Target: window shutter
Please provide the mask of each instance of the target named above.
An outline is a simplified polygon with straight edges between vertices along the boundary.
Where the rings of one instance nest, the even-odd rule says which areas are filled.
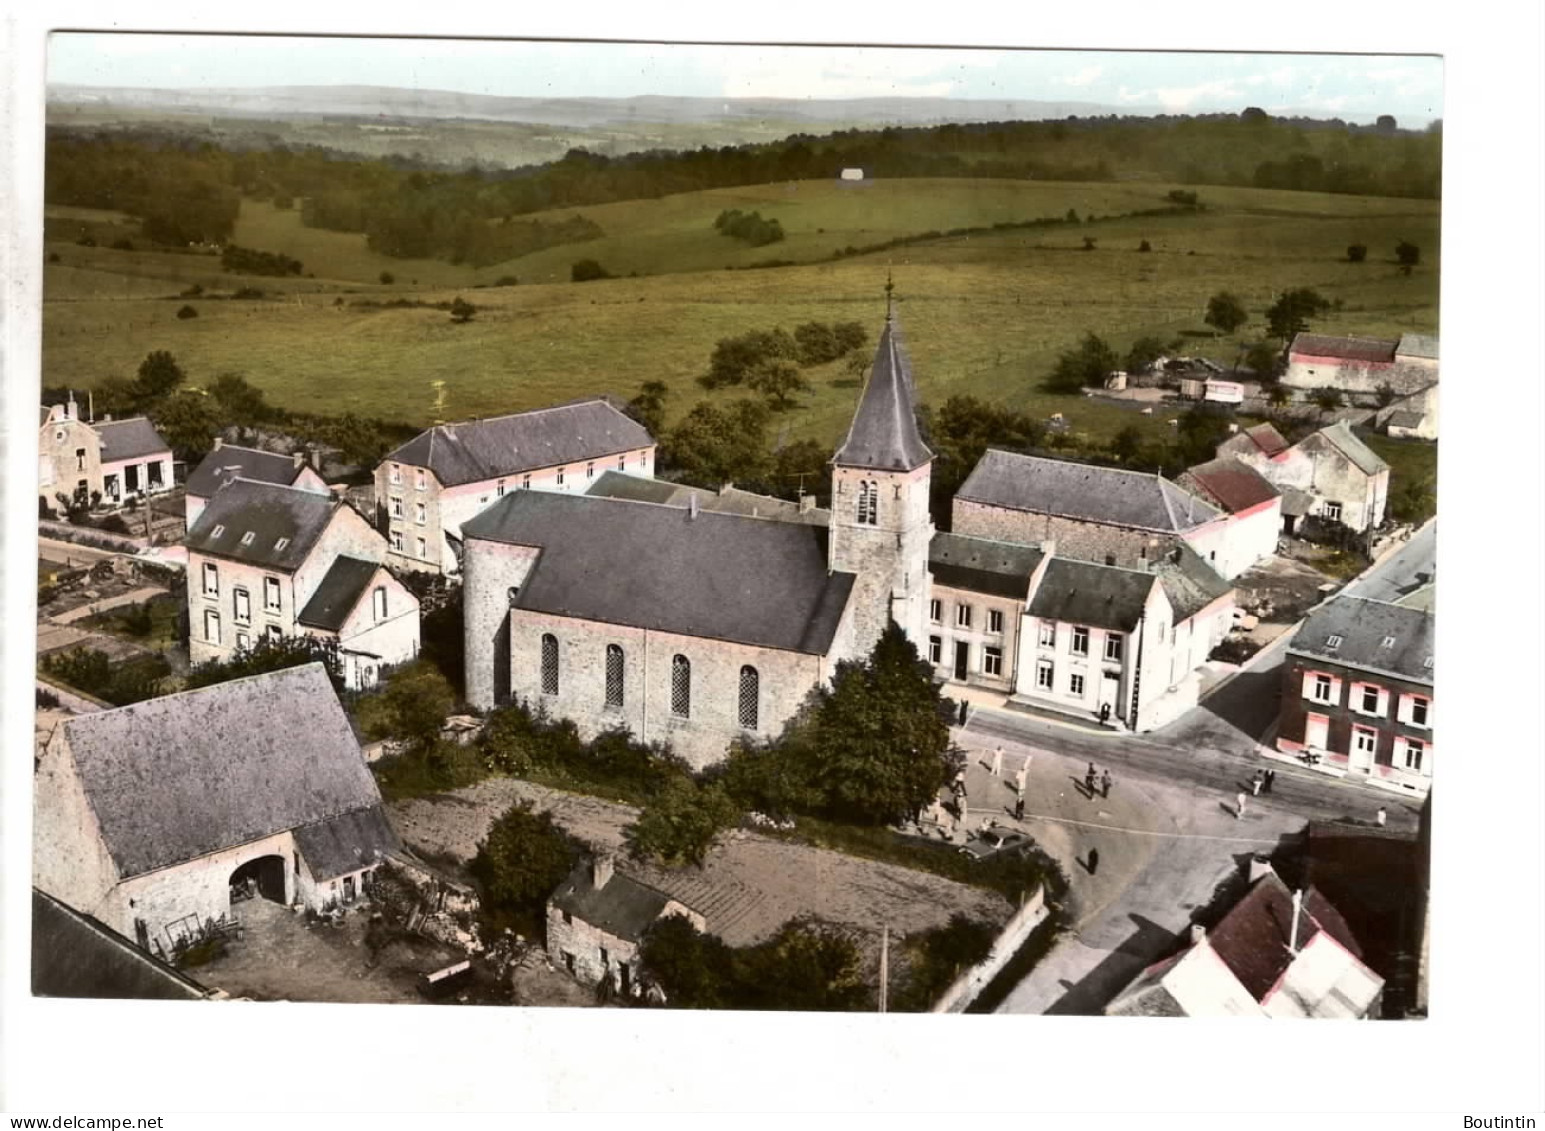
[[[1331,704],[1340,705],[1341,700],[1342,680],[1332,677],[1331,682]]]
[[[1302,697],[1306,699],[1313,699],[1315,686],[1315,673],[1311,672],[1305,672],[1303,682]]]
[[[1389,690],[1380,687],[1378,694],[1377,710],[1380,717],[1387,717],[1389,706]]]
[[[1411,717],[1411,696],[1403,694],[1399,698],[1397,715],[1398,721],[1409,724]]]

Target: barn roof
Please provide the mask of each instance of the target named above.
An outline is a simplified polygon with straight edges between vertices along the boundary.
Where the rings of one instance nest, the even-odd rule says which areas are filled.
[[[103,842],[123,879],[178,864],[280,832],[380,805],[380,795],[323,665],[312,663],[69,719],[61,724],[87,799],[99,823]]]
[[[512,607],[563,616],[820,655],[829,650],[853,588],[854,575],[827,569],[827,531],[819,526],[633,501],[517,490],[463,525],[469,554],[475,539],[541,548],[541,555]]]
[[[200,1000],[210,996],[207,990],[178,970],[155,957],[115,931],[34,888],[32,895],[31,988],[34,996],[75,998],[162,1000]]]
[[[388,454],[385,461],[430,469],[442,485],[449,486],[493,479],[542,468],[580,463],[655,445],[647,430],[602,397],[504,416],[434,426]]]
[[[397,850],[400,844],[380,805],[350,811],[294,829],[295,844],[316,881],[325,881],[369,867],[386,855]]]
[[[1352,361],[1379,362],[1394,362],[1397,341],[1389,339],[1378,339],[1325,335],[1302,332],[1294,337],[1290,349],[1290,354],[1334,358]]]
[[[1389,470],[1389,465],[1354,434],[1346,421],[1342,420],[1315,433],[1330,443],[1364,473],[1371,476]]]
[[[1255,469],[1237,458],[1220,458],[1200,464],[1189,469],[1186,476],[1203,494],[1230,513],[1238,513],[1279,497],[1280,492]]]
[[[1399,339],[1396,350],[1397,356],[1414,357],[1435,360],[1439,359],[1439,336],[1404,332]]]
[[[960,489],[956,497],[979,503],[1127,528],[1171,534],[1184,533],[1220,516],[1219,509],[1158,475],[988,449]]]

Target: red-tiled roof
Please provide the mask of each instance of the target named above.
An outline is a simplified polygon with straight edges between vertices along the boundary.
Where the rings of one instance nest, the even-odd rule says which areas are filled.
[[[1293,900],[1291,892],[1274,873],[1263,876],[1207,937],[1211,946],[1256,1001],[1261,1001],[1279,980],[1292,962],[1293,953],[1288,949],[1293,921]],[[1361,951],[1341,915],[1312,887],[1305,890],[1296,943],[1300,950],[1320,931],[1325,931],[1360,960]]]
[[[1279,497],[1277,489],[1254,469],[1240,460],[1233,458],[1221,458],[1192,467],[1181,480],[1183,486],[1194,485],[1213,501],[1231,513],[1237,513]]]
[[[1301,333],[1294,337],[1290,350],[1292,354],[1371,362],[1393,362],[1397,345],[1395,340],[1361,338]]]
[[[1272,424],[1264,423],[1245,430],[1245,434],[1267,455],[1273,457],[1287,450],[1290,446],[1288,442]]]

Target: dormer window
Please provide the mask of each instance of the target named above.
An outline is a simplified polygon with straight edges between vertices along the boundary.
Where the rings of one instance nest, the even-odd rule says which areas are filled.
[[[1334,651],[1339,648],[1343,641],[1343,637],[1339,635],[1330,635],[1327,639],[1325,647],[1329,651]]]
[[[1429,656],[1424,659],[1423,666],[1425,670],[1432,670],[1433,666],[1433,657]]]
[[[224,524],[216,524],[211,533],[211,538],[216,539],[222,536],[225,530]]]
[[[289,544],[291,540],[287,537],[280,537],[276,542],[274,547],[275,551],[283,551]]]
[[[1395,636],[1385,636],[1380,647],[1387,649],[1393,647],[1395,643]]]
[[[243,534],[240,543],[243,546],[248,546],[253,543],[255,536],[254,532],[248,531]]]

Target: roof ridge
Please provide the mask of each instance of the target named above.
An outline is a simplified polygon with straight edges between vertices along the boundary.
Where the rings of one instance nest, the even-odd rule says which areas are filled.
[[[327,669],[319,659],[303,664],[234,678],[202,686],[156,696],[152,699],[144,700],[105,710],[81,714],[62,720],[62,724],[68,728],[71,724],[98,719],[124,711],[129,711],[148,706],[166,704],[173,700],[223,689],[256,680],[303,672],[313,668],[321,669],[325,677]]]

